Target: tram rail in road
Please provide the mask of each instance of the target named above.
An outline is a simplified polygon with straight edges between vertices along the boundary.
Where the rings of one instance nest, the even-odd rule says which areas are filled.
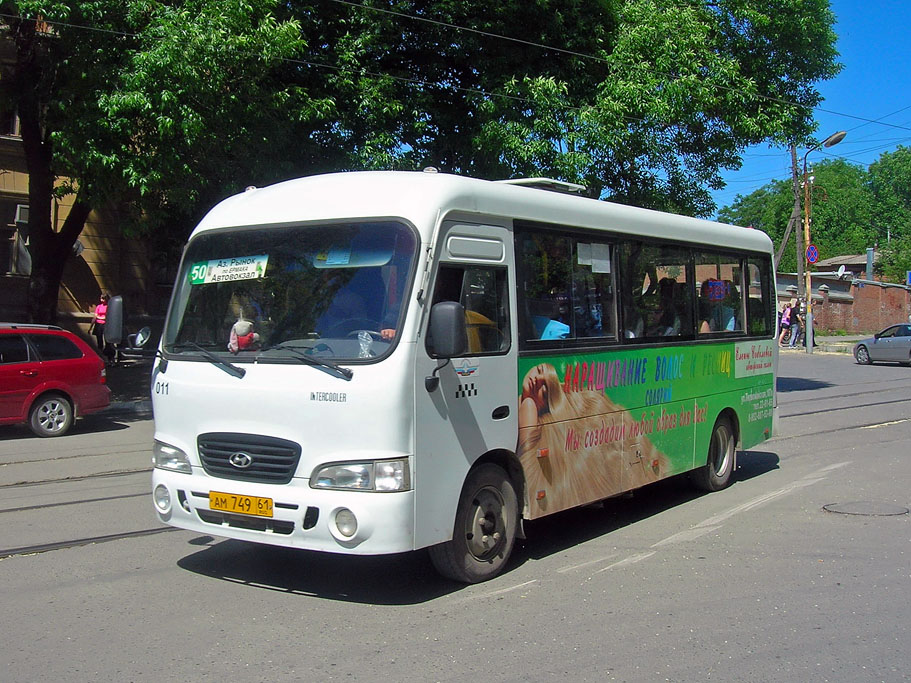
[[[165,532],[178,531],[178,529],[171,527],[158,527],[154,528],[131,531],[57,542],[7,549],[0,549],[0,560],[19,555],[37,554],[62,549],[102,543],[118,540],[152,535]]]

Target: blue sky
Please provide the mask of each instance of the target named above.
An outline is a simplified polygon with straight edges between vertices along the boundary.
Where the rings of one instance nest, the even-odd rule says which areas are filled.
[[[837,48],[843,68],[839,76],[816,85],[824,99],[814,114],[818,125],[816,136],[819,141],[839,130],[847,131],[847,137],[835,147],[812,152],[808,158],[809,163],[833,156],[866,166],[885,152],[893,150],[899,145],[911,146],[911,3],[907,0],[831,0],[830,4],[836,19]],[[727,187],[712,194],[719,208],[732,203],[738,194],[747,195],[774,179],[788,179],[790,175],[790,155],[787,148],[773,148],[763,145],[747,149],[741,170],[723,173]],[[802,160],[805,149],[798,149],[798,162]]]

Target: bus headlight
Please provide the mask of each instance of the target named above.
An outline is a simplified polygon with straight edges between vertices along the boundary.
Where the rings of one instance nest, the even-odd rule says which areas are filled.
[[[185,473],[191,473],[192,470],[188,456],[182,450],[164,443],[156,440],[154,442],[152,459],[153,467]]]
[[[408,458],[382,461],[351,463],[338,463],[319,468],[310,479],[312,488],[391,492],[409,490],[411,485]]]

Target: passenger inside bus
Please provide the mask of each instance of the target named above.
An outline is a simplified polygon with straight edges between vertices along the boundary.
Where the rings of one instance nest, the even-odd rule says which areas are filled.
[[[682,301],[682,292],[675,279],[665,277],[658,282],[658,305],[653,324],[649,330],[649,336],[678,336],[681,331],[681,324],[680,305]]]
[[[700,298],[700,314],[701,320],[699,332],[702,334],[711,332],[730,331],[737,329],[737,323],[734,304],[737,297],[733,282],[729,280],[708,279],[702,284]]]
[[[564,339],[568,337],[570,332],[570,326],[559,320],[560,314],[558,302],[551,300],[539,300],[529,300],[528,305],[534,331],[533,339],[545,340]]]

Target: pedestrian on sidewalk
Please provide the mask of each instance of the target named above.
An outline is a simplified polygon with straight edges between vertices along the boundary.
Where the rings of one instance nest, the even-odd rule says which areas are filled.
[[[789,302],[785,302],[782,306],[779,327],[780,325],[780,334],[778,340],[779,346],[785,346],[784,340],[790,329],[792,312],[792,304]]]
[[[104,335],[109,297],[108,293],[102,293],[99,300],[94,309],[94,315],[91,332],[95,337],[99,352],[106,360],[109,363],[113,362],[113,349],[105,342]]]
[[[790,327],[791,331],[790,335],[789,348],[797,348],[803,326],[803,318],[799,305],[793,309],[790,318],[791,323]]]

